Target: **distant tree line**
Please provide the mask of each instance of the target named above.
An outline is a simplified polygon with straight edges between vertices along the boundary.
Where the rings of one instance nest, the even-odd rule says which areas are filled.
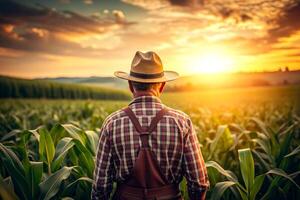
[[[74,84],[57,83],[55,82],[40,80],[32,80],[22,79],[0,76],[0,98],[38,98],[61,99],[102,99],[123,100],[127,100],[130,98],[129,94],[124,91],[105,88],[93,87]]]
[[[262,86],[271,86],[271,84],[269,81],[261,79],[254,79],[250,80],[241,80],[243,81],[237,80],[233,80],[220,84],[212,84],[210,85],[206,83],[200,83],[196,84],[191,82],[187,82],[179,84],[167,85],[164,91],[167,92],[182,92],[191,91],[204,90],[218,88],[236,88],[243,87]],[[281,85],[287,85],[288,83],[289,82],[285,80]]]

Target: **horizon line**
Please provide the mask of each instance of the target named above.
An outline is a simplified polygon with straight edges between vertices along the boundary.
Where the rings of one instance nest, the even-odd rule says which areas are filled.
[[[291,73],[300,72],[300,69],[291,69],[289,70],[273,70],[253,71],[236,71],[226,72],[206,73],[202,72],[180,75],[180,77],[197,76],[201,75],[214,76],[226,75],[235,74],[252,74],[271,73]],[[0,73],[0,76],[5,77],[7,77],[33,80],[36,79],[48,79],[67,78],[118,78],[112,75],[101,75],[97,76],[93,75],[87,76],[71,76],[65,75],[51,76],[47,76],[31,77],[14,75],[8,74],[4,74]]]

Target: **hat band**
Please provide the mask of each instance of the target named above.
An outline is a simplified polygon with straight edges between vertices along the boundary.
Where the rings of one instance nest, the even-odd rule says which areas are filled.
[[[164,72],[159,73],[151,74],[138,73],[130,71],[130,75],[137,78],[147,79],[160,78],[164,76]]]

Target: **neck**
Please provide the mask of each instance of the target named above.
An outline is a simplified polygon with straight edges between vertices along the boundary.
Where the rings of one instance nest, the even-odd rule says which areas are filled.
[[[159,97],[159,95],[160,93],[156,91],[151,90],[149,91],[136,91],[133,93],[134,97],[135,98],[141,96],[154,96]]]

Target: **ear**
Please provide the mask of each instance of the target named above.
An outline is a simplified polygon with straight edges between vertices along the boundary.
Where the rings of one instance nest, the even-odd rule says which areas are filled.
[[[133,90],[132,82],[128,80],[129,88],[132,93],[134,93],[134,88]]]
[[[163,90],[165,85],[165,82],[162,82],[159,89],[159,91],[161,94]]]

